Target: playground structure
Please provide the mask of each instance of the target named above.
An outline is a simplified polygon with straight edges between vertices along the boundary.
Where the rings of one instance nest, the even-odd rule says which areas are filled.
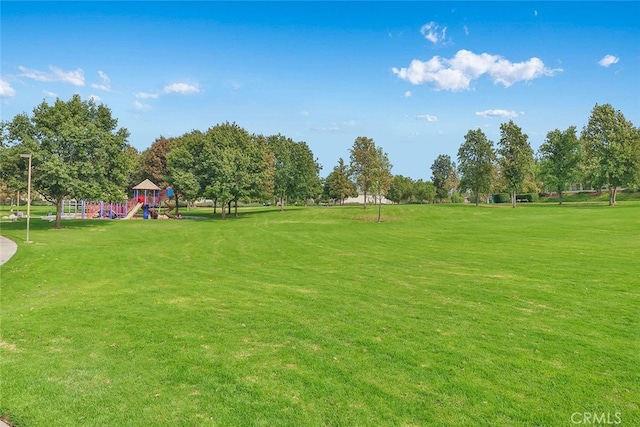
[[[127,208],[127,214],[122,219],[133,219],[141,209],[143,212],[143,219],[148,219],[150,218],[157,219],[163,216],[170,218],[180,218],[176,211],[176,204],[172,203],[171,199],[174,195],[174,191],[170,186],[163,190],[148,179],[133,187],[134,197],[128,201]],[[162,206],[164,203],[164,209]]]
[[[107,218],[114,219],[126,215],[127,211],[127,204],[125,203],[93,202],[70,200],[63,200],[62,205],[62,218],[67,219]]]
[[[134,196],[127,201],[113,203],[101,201],[95,202],[72,200],[64,200],[62,206],[62,219],[123,219],[127,220],[137,218],[142,210],[142,219],[175,218],[181,218],[177,212],[176,205],[172,200],[174,192],[170,186],[163,190],[147,179],[134,187]],[[45,218],[50,219],[51,214]]]

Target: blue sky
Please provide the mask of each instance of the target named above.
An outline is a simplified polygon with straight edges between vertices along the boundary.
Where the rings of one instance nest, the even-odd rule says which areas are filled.
[[[193,129],[204,130],[224,121],[235,122],[250,132],[265,135],[280,134],[308,143],[323,167],[321,175],[326,176],[341,157],[348,161],[348,151],[357,136],[369,136],[388,153],[395,174],[429,180],[431,164],[440,153],[454,157],[468,130],[480,128],[497,143],[500,124],[513,119],[528,136],[536,151],[550,130],[584,126],[595,104],[610,103],[638,127],[640,118],[640,2],[167,2],[1,2],[0,102],[3,121],[23,112],[29,113],[43,100],[68,99],[75,93],[105,103],[130,134],[129,143],[142,151],[160,136],[178,136]]]

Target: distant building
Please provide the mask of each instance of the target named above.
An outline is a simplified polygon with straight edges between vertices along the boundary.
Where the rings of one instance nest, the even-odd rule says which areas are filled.
[[[349,197],[344,200],[344,204],[365,204],[364,194],[359,193],[357,197]],[[369,204],[378,204],[378,199],[376,195],[367,194],[366,203]],[[393,202],[382,196],[382,204],[393,204]]]

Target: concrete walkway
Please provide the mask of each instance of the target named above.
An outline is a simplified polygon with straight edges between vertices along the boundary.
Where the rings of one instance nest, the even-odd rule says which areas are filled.
[[[6,262],[16,253],[17,249],[17,244],[11,240],[5,237],[0,236],[0,266]]]
[[[7,261],[16,253],[17,249],[16,243],[6,237],[0,236],[0,265],[4,264]],[[10,427],[4,421],[0,420],[0,427]]]
[[[0,265],[4,264],[7,261],[16,253],[17,247],[16,243],[6,237],[0,236]],[[10,427],[6,423],[0,420],[0,427]]]

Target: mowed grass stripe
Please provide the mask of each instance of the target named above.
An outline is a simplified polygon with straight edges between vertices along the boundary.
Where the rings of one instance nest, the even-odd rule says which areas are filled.
[[[2,267],[2,394],[0,412],[23,425],[48,425],[53,417],[62,425],[163,425],[167,423],[199,425],[567,425],[573,412],[620,412],[626,425],[640,424],[637,358],[640,340],[637,262],[640,245],[637,203],[614,208],[534,205],[517,208],[454,206],[391,206],[383,208],[383,223],[375,223],[375,208],[338,207],[247,210],[227,221],[72,221],[60,232],[33,221],[32,245],[21,244],[16,257]],[[2,233],[21,242],[24,224],[3,224]]]

